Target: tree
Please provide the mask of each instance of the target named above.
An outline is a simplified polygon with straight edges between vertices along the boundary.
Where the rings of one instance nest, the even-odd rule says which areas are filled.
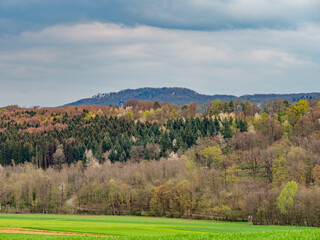
[[[162,153],[167,152],[165,151],[172,148],[172,143],[167,132],[165,132],[162,136],[160,140],[161,150],[162,148]]]
[[[195,117],[198,112],[198,104],[196,103],[190,103],[189,105],[185,105],[182,109],[183,111],[182,116],[183,114],[183,117],[187,118],[191,118]]]
[[[91,149],[87,150],[86,150],[84,154],[85,165],[88,166],[98,166],[99,164],[98,160],[93,156],[93,153]]]
[[[201,107],[203,108],[204,116],[211,118],[213,115],[212,106],[212,102],[208,101]]]
[[[239,180],[239,176],[242,170],[235,164],[234,164],[228,168],[225,173],[226,173],[226,184],[230,184],[234,182],[238,182]]]
[[[311,181],[311,173],[313,166],[311,162],[311,160],[312,156],[304,149],[300,147],[291,147],[286,157],[287,158],[288,166],[287,165],[288,172],[292,179],[301,184],[305,183],[309,184]]]
[[[273,160],[273,165],[271,169],[272,173],[272,180],[275,186],[280,186],[287,180],[289,176],[287,166],[287,162],[285,156],[281,155],[280,156],[274,159]]]
[[[281,213],[283,214],[287,214],[290,208],[292,207],[294,202],[294,198],[298,189],[298,186],[296,182],[292,180],[292,181],[287,183],[287,184],[277,199],[277,205],[280,210]]]
[[[150,207],[153,214],[157,216],[164,216],[168,215],[171,209],[170,208],[170,204],[172,200],[172,189],[165,184],[155,188],[150,204]]]
[[[201,151],[200,154],[201,155],[202,155],[205,160],[206,166],[209,168],[211,168],[212,164],[214,164],[214,167],[217,168],[222,166],[222,152],[219,146],[218,145],[216,146],[209,146]]]
[[[240,132],[246,132],[248,129],[247,123],[241,119],[239,121],[237,118],[236,123],[236,127],[239,128]]]
[[[144,150],[143,146],[132,146],[131,150],[130,151],[130,157],[131,161],[136,162],[140,162],[143,158]]]
[[[265,112],[272,115],[274,114],[278,114],[279,112],[284,111],[286,107],[283,101],[279,99],[278,100],[274,100],[270,101],[267,102],[262,105],[264,112]]]
[[[110,137],[109,136],[105,136],[102,142],[102,152],[104,153],[108,151],[112,148],[112,141]]]
[[[245,102],[240,103],[242,110],[242,111],[245,115],[246,116],[253,116],[260,111],[260,110],[259,106],[255,103],[252,103],[248,101],[243,101]]]
[[[147,159],[158,159],[160,155],[161,151],[161,149],[159,145],[158,144],[148,143],[147,142],[144,152],[144,158]]]
[[[155,101],[153,107],[155,110],[158,109],[162,108],[161,107],[160,103],[157,101]]]
[[[304,100],[300,100],[300,101],[295,103],[290,107],[287,108],[288,114],[288,120],[291,125],[294,126],[301,117],[307,114],[310,110],[309,102],[308,102]]]
[[[124,118],[128,121],[134,120],[133,119],[133,113],[129,111],[127,112],[126,113]]]
[[[193,205],[192,192],[191,185],[188,180],[184,180],[177,184],[174,189],[174,207],[172,210],[176,213],[175,216],[177,216],[181,217],[186,215],[190,216],[190,212],[191,212]]]
[[[282,136],[282,131],[283,133],[282,126],[277,120],[270,116],[267,116],[267,117],[263,119],[257,124],[256,125],[256,129],[260,131],[263,135],[267,137],[269,141],[269,144],[271,144],[275,141],[279,140]]]
[[[229,104],[228,102],[222,101],[218,99],[217,99],[212,102],[211,103],[211,110],[214,115],[218,115],[222,112],[223,112],[227,111]]]
[[[54,154],[53,155],[53,161],[59,171],[62,169],[62,164],[65,163],[65,158],[66,160],[63,149],[63,145],[61,143],[57,148]]]
[[[249,151],[245,152],[244,151],[243,157],[245,161],[247,164],[248,169],[252,172],[252,176],[254,181],[255,181],[260,167],[261,157],[261,153],[260,149],[256,148],[253,149]]]
[[[312,178],[315,185],[320,185],[320,167],[317,163],[312,170],[311,175],[312,173]]]
[[[226,118],[225,118],[222,123],[222,127],[221,132],[224,137],[225,138],[227,139],[232,138],[233,134],[232,130],[230,126],[231,125],[229,120]]]
[[[124,108],[131,107],[134,109],[139,105],[139,101],[136,99],[131,99],[127,101],[123,104],[123,106]]]

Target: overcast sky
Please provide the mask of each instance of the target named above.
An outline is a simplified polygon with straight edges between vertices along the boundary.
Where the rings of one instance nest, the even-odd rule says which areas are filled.
[[[15,104],[22,106],[57,106],[100,93],[116,91],[128,88],[173,86],[186,87],[205,94],[232,94],[237,95],[259,93],[320,92],[320,0],[129,0],[1,0],[0,2],[0,106]]]

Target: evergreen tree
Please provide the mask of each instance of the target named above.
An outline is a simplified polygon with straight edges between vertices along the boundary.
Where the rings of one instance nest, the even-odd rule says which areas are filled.
[[[154,109],[158,109],[162,107],[161,106],[159,102],[157,101],[155,101],[153,107]]]
[[[102,142],[102,152],[104,153],[108,151],[112,148],[112,141],[110,137],[109,136],[105,136]]]
[[[231,129],[230,127],[230,123],[227,118],[225,118],[222,123],[222,127],[221,132],[224,137],[225,138],[230,139],[228,138],[232,138],[233,134]]]

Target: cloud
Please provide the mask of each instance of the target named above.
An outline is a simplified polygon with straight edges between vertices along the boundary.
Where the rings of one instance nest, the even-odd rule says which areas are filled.
[[[23,105],[58,105],[101,92],[117,91],[124,88],[175,86],[188,87],[207,94],[222,93],[239,95],[246,93],[284,92],[319,91],[318,80],[320,73],[320,0],[160,0],[57,0],[53,1],[33,0],[16,0],[0,1],[0,106],[16,103]]]
[[[37,0],[11,0],[9,1],[0,1],[0,33],[5,34],[20,33],[26,30],[39,30],[51,26],[67,23],[72,24],[92,22],[108,22],[130,26],[141,25],[145,25],[163,28],[198,30],[248,29],[253,28],[288,29],[297,28],[300,23],[320,23],[320,2],[316,0],[227,0],[132,0],[70,0],[66,1],[62,0],[49,1]]]
[[[39,31],[27,31],[15,36],[6,35],[0,38],[0,106],[16,103],[23,105],[38,105],[55,106],[93,95],[99,92],[117,91],[126,88],[174,86],[188,87],[207,94],[237,94],[276,92],[298,92],[319,91],[318,80],[320,73],[320,48],[319,44],[320,34],[320,24],[302,24],[296,29],[279,30],[263,29],[240,29],[217,31],[203,31],[166,29],[144,25],[128,26],[113,23],[91,22],[92,23],[55,25]]]

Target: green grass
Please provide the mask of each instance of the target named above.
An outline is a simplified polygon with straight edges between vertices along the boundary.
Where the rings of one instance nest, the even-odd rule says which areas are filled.
[[[237,239],[272,239],[276,240],[293,239],[320,239],[320,230],[316,228],[290,227],[288,226],[252,226],[247,223],[235,223],[211,221],[159,218],[124,216],[90,216],[68,215],[34,215],[28,214],[24,215],[0,214],[0,228],[23,228],[67,232],[84,233],[108,235],[108,239],[129,240],[138,239],[167,240],[190,239],[222,239],[226,240]],[[37,235],[0,233],[0,239],[56,239],[60,240],[69,239],[82,239],[87,240],[96,239],[94,240],[106,239],[106,237],[62,236]]]

